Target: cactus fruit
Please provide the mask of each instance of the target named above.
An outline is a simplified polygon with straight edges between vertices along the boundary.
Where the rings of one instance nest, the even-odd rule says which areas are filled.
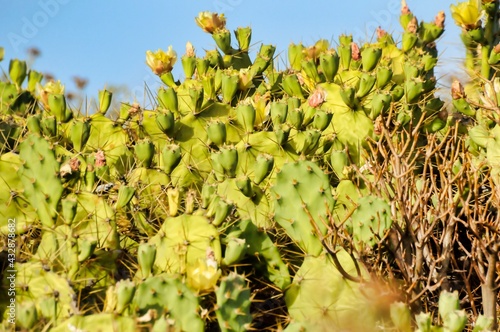
[[[300,162],[284,164],[277,176],[275,185],[273,189],[274,194],[275,220],[300,247],[305,252],[311,255],[318,255],[323,251],[322,242],[322,237],[326,235],[328,219],[332,213],[334,206],[334,200],[332,196],[328,178],[325,173],[319,169],[317,165],[308,161],[298,161]]]
[[[250,312],[250,305],[251,301],[250,296],[250,290],[244,277],[234,273],[232,273],[226,277],[222,278],[220,284],[215,291],[217,299],[217,306],[216,313],[219,325],[222,332],[231,331],[245,331],[249,330],[252,319]]]

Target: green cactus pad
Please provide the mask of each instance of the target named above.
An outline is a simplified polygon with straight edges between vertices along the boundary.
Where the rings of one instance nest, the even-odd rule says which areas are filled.
[[[204,331],[204,324],[198,313],[198,299],[194,293],[177,279],[171,278],[163,274],[148,278],[142,282],[137,288],[133,301],[131,305],[136,308],[140,316],[147,314],[150,309],[156,310],[158,316],[166,316],[168,322],[163,322],[160,317],[159,324],[163,323],[168,323],[172,325],[167,330],[180,331],[194,331],[192,332]]]
[[[291,319],[296,322],[309,322],[315,325],[314,331],[339,331],[345,329],[352,329],[356,331],[361,331],[374,327],[375,321],[368,300],[360,290],[364,285],[344,279],[327,254],[316,257],[308,255],[295,276],[292,284],[285,294],[285,299]],[[340,249],[337,253],[337,257],[344,270],[351,275],[357,275],[356,268],[352,259],[346,251]],[[363,320],[353,320],[352,316],[363,312]],[[367,274],[364,270],[362,274]]]
[[[102,313],[86,316],[76,315],[68,319],[57,327],[51,330],[55,332],[64,332],[69,330],[76,331],[94,331],[98,332],[115,331],[132,332],[138,329],[136,321],[133,317],[125,317],[110,313]]]
[[[296,242],[301,248],[305,252],[312,255],[319,255],[323,249],[321,239],[317,237],[326,235],[327,229],[328,219],[331,215],[335,204],[331,191],[329,180],[327,176],[315,163],[308,161],[300,161],[298,162],[285,164],[277,176],[275,185],[273,189],[274,197],[275,219],[285,230],[292,240]],[[318,230],[320,234],[316,234]]]
[[[167,218],[156,235],[150,239],[148,243],[157,247],[157,252],[154,267],[154,271],[161,272],[165,272],[172,275],[181,274],[187,275],[188,280],[192,280],[194,284],[199,273],[203,273],[210,277],[204,284],[199,285],[202,289],[213,287],[217,279],[217,266],[221,260],[221,248],[218,231],[210,222],[208,219],[202,216],[188,215],[182,215],[175,218]],[[209,257],[209,252],[213,252],[213,257]],[[209,264],[215,263],[214,269]],[[210,258],[214,261],[210,263]],[[197,288],[197,284],[192,287]]]
[[[20,153],[20,157],[23,161],[23,165],[19,168],[18,173],[24,187],[24,194],[36,211],[40,220],[45,226],[50,227],[54,225],[56,216],[57,206],[62,196],[63,189],[59,175],[60,164],[56,159],[54,150],[44,138],[33,135],[27,138],[19,147]]]
[[[360,198],[357,202],[358,206],[352,215],[350,219],[345,225],[348,230],[352,235],[354,240],[358,246],[373,246],[379,242],[380,240],[390,228],[392,224],[391,213],[391,207],[385,200],[374,196],[365,196]]]
[[[234,331],[248,331],[250,328],[250,324],[252,321],[252,317],[250,313],[250,306],[251,302],[250,298],[251,292],[244,277],[234,273],[232,273],[226,277],[222,278],[220,284],[216,290],[217,304],[216,314],[221,332]]]

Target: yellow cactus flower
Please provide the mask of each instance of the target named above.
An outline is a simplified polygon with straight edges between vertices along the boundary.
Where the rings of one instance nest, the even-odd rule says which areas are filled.
[[[147,65],[151,68],[156,75],[160,76],[163,74],[171,72],[175,63],[177,59],[177,55],[170,45],[167,52],[160,49],[155,52],[148,50],[146,53],[146,61]]]
[[[220,30],[225,29],[226,21],[224,14],[219,15],[218,13],[214,13],[207,11],[200,13],[195,19],[197,24],[206,32],[212,34]]]
[[[467,30],[471,30],[477,28],[479,25],[482,14],[478,0],[470,0],[466,2],[461,2],[456,5],[451,5],[450,8],[452,16],[456,24]]]
[[[207,291],[213,288],[216,284],[221,275],[221,271],[218,267],[218,263],[215,259],[215,255],[212,248],[207,247],[206,254],[206,259],[202,258],[198,259],[197,263],[193,265],[188,267],[187,271],[188,283],[193,289],[200,291]]]
[[[39,93],[40,96],[43,103],[47,108],[48,106],[48,96],[51,95],[63,95],[65,91],[65,87],[59,80],[57,81],[53,81],[53,80],[46,83],[44,87],[39,84],[37,85]]]

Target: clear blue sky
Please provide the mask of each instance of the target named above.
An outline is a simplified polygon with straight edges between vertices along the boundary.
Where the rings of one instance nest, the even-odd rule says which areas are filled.
[[[290,0],[285,2],[253,0],[206,0],[202,1],[158,0],[44,0],[22,1],[2,0],[0,15],[0,46],[5,47],[5,59],[16,58],[27,59],[26,49],[36,47],[42,51],[34,66],[36,70],[50,73],[67,85],[67,91],[75,91],[72,76],[86,77],[90,82],[85,91],[91,97],[107,84],[116,85],[125,84],[133,91],[140,94],[143,90],[144,82],[153,87],[159,80],[151,72],[145,63],[146,50],[166,49],[171,44],[180,57],[184,52],[185,42],[192,41],[199,55],[204,55],[203,49],[212,49],[216,46],[210,35],[204,32],[196,25],[194,18],[201,10],[224,12],[227,18],[227,27],[232,30],[239,26],[251,26],[253,30],[252,42],[258,47],[261,42],[275,44],[282,53],[290,42],[312,44],[318,39],[323,38],[336,41],[340,33],[352,33],[357,41],[372,37],[375,28],[379,25],[386,30],[396,32],[395,37],[399,40],[401,31],[399,20],[400,0],[304,1]],[[448,7],[456,1],[407,0],[408,5],[420,20],[432,21],[439,10],[444,10],[447,16],[445,33],[438,44],[438,49],[442,52],[441,65],[447,64],[438,73],[442,75],[460,67],[461,47],[458,29],[453,22]],[[174,71],[176,78],[181,78],[181,65],[179,60]],[[0,66],[4,71],[8,71],[8,61],[3,61]]]

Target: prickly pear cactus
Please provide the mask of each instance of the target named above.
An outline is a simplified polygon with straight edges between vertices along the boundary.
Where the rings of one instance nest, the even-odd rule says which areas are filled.
[[[390,229],[392,222],[390,211],[390,205],[384,200],[380,198],[372,196],[364,196],[357,201],[358,206],[345,226],[348,231],[352,234],[354,240],[358,246],[373,246],[379,242],[384,236],[386,232]]]
[[[145,279],[138,287],[131,305],[137,311],[139,316],[144,317],[144,321],[151,323],[158,329],[156,325],[161,326],[166,326],[167,330],[180,331],[204,331],[204,324],[198,312],[199,301],[195,294],[185,285],[178,279],[169,277],[162,274]]]
[[[323,254],[319,256],[307,256],[299,270],[298,270],[290,287],[286,292],[285,298],[289,313],[293,321],[298,322],[313,323],[315,328],[319,331],[330,329],[334,330],[371,328],[375,322],[375,316],[368,299],[360,291],[360,287],[364,287],[363,284],[347,280],[342,275],[337,269],[328,255]],[[350,255],[344,250],[337,251],[337,257],[346,272],[353,275],[357,274],[355,263]],[[364,318],[358,321],[352,319],[352,312],[363,312]],[[366,271],[362,271],[362,275],[366,276]]]
[[[297,161],[299,162],[285,164],[279,172],[277,176],[276,183],[273,189],[275,212],[275,220],[302,249],[306,253],[312,255],[319,255],[323,249],[322,242],[322,237],[326,235],[328,220],[332,214],[335,202],[332,195],[329,180],[325,173],[315,164],[309,161]]]
[[[411,135],[417,149],[425,145],[430,134],[438,140],[458,122],[435,94],[438,54],[435,42],[444,31],[444,14],[440,13],[433,22],[419,22],[404,1],[400,22],[404,31],[400,43],[379,27],[373,41],[359,44],[349,35],[340,35],[336,46],[323,38],[312,45],[290,44],[286,57],[290,66],[280,71],[275,45],[262,44],[252,51],[250,27],[236,28],[233,39],[223,14],[201,12],[194,20],[212,38],[216,48],[200,54],[190,42],[181,57],[172,49],[146,52],[146,63],[162,82],[148,106],[125,103],[113,110],[113,91],[99,90],[93,111],[70,108],[63,83],[45,79],[21,60],[11,60],[0,83],[0,188],[0,244],[11,230],[6,220],[15,219],[15,233],[18,238],[18,327],[28,330],[106,330],[199,331],[219,325],[222,331],[268,328],[255,322],[259,315],[288,331],[347,329],[368,330],[384,320],[377,321],[366,297],[367,270],[353,261],[373,249],[397,221],[386,196],[372,193],[370,167],[374,144],[390,136],[393,147]],[[488,165],[494,182],[499,182],[498,116],[495,112],[499,79],[487,83],[484,93],[466,93],[455,85],[451,106],[474,123],[472,130],[461,124],[475,166]],[[483,76],[489,80],[500,57],[494,38],[475,38],[495,30],[491,19],[484,31],[474,24],[461,24],[469,54],[483,51]],[[446,328],[457,331],[464,315],[456,310],[444,313],[440,312]],[[401,330],[408,329],[407,307],[392,307],[394,325]],[[266,296],[280,303],[267,313],[254,299],[266,287]],[[482,1],[486,15],[498,9],[497,1]],[[184,79],[177,81],[172,71],[179,57]],[[324,247],[338,233],[345,236],[326,251]],[[359,325],[351,319],[362,310],[366,316]],[[0,289],[0,310],[5,309],[5,287]],[[415,320],[420,328],[430,321],[424,314]],[[348,236],[351,256],[342,248]],[[455,14],[454,19],[478,16]],[[473,4],[455,10],[475,9]],[[356,283],[345,274],[358,276]],[[403,317],[396,324],[396,312]],[[468,65],[477,66],[470,58]]]
[[[158,233],[147,242],[156,247],[156,257],[153,270],[157,273],[165,272],[174,275],[178,274],[185,275],[188,283],[193,289],[201,291],[208,290],[214,287],[220,275],[219,267],[221,259],[221,248],[218,231],[210,222],[208,219],[202,216],[187,215],[183,215],[175,218],[167,218]]]
[[[60,165],[55,156],[54,148],[50,147],[48,142],[39,136],[33,135],[25,140],[20,146],[20,157],[23,163],[18,172],[25,191],[24,194],[35,209],[42,224],[47,227],[51,227],[55,224],[54,220],[57,213],[57,206],[61,198],[63,192],[63,188],[59,177]]]
[[[231,274],[226,277],[222,278],[220,284],[216,290],[217,304],[216,314],[221,331],[248,331],[251,327],[252,317],[250,311],[250,306],[251,302],[250,295],[250,290],[244,277],[237,274]]]

